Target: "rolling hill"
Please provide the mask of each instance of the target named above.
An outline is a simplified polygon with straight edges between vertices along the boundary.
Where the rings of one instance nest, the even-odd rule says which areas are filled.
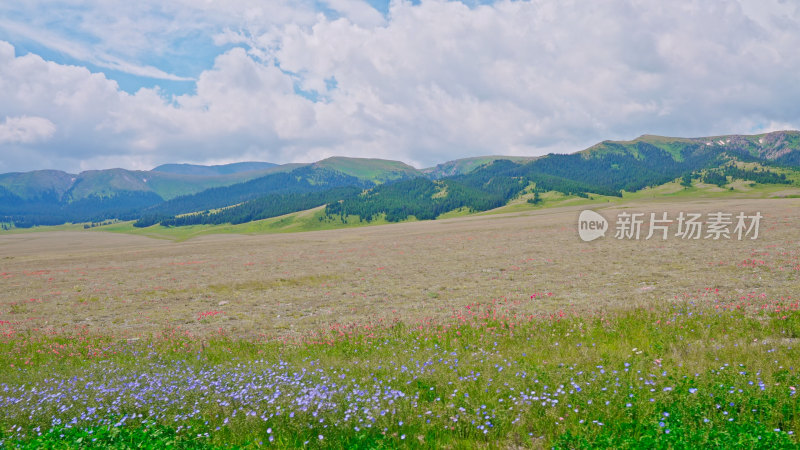
[[[306,197],[310,194],[345,187],[352,187],[358,191],[374,185],[373,183],[332,169],[307,165],[295,169],[290,172],[278,172],[237,184],[209,189],[197,194],[178,197],[142,210],[136,226],[148,226],[155,223],[167,221],[176,222],[175,217],[191,213],[202,213],[198,217],[209,214],[210,210],[226,208],[225,214],[233,214],[243,208],[252,208],[251,201],[258,199],[265,209],[270,206],[270,201],[264,201],[265,197],[271,198],[273,206],[280,198],[288,196],[295,201],[300,209],[289,210],[281,214],[323,205],[336,199],[324,197],[325,201],[308,206]],[[284,198],[280,203],[284,204],[288,201]],[[189,223],[184,219],[183,223]]]
[[[681,138],[650,135],[643,135],[631,141],[603,141],[581,152],[586,157],[597,156],[609,153],[626,153],[638,156],[638,149],[644,144],[663,150],[679,161],[688,153],[696,153],[708,149],[718,152],[726,152],[744,157],[749,156],[756,159],[781,163],[795,159],[800,155],[800,131],[778,131],[776,132],[754,135],[730,135],[694,138]]]
[[[334,157],[309,164],[240,163],[221,166],[165,165],[148,172],[117,169],[90,171],[75,175],[57,171],[0,174],[0,224],[19,227],[76,222],[137,219],[137,226],[242,223],[323,206],[325,219],[355,217],[362,221],[398,221],[410,218],[431,219],[456,211],[469,212],[485,211],[550,193],[577,198],[604,196],[611,198],[678,181],[686,187],[698,182],[722,187],[737,180],[748,183],[790,185],[800,178],[800,131],[785,131],[755,135],[734,135],[697,138],[679,138],[645,135],[629,141],[605,141],[573,154],[551,154],[535,158],[491,156],[459,159],[420,170],[401,162],[376,159]]]
[[[168,173],[186,175],[211,176],[227,175],[245,172],[262,171],[271,167],[277,166],[277,164],[265,162],[242,162],[222,165],[213,165],[209,166],[190,164],[167,164],[161,165],[151,170],[153,172]]]
[[[538,157],[502,156],[494,156],[485,156],[465,158],[454,160],[439,164],[433,167],[423,169],[420,171],[430,178],[435,179],[467,174],[485,165],[490,164],[498,160],[508,160],[518,163],[525,163]]]
[[[245,163],[220,166],[172,165],[160,166],[151,171],[134,171],[123,169],[96,170],[73,174],[57,171],[39,171],[0,175],[0,222],[20,227],[36,225],[53,225],[68,222],[97,222],[109,219],[153,219],[230,206],[270,194],[295,194],[316,192],[346,185],[362,189],[376,184],[420,175],[416,169],[398,161],[336,157],[310,164],[297,164]],[[305,204],[310,198],[297,204]]]
[[[461,209],[477,212],[498,208],[521,196],[532,193],[538,195],[553,192],[568,196],[588,198],[592,196],[622,197],[624,194],[658,186],[680,179],[686,188],[696,181],[721,187],[735,181],[782,185],[796,184],[799,174],[797,165],[785,164],[800,153],[800,132],[789,131],[750,136],[736,135],[693,139],[646,136],[623,142],[605,141],[580,152],[569,154],[551,154],[525,162],[495,160],[465,174],[445,177],[435,181],[421,179],[405,180],[389,185],[376,187],[364,193],[328,205],[325,212],[330,216],[358,215],[368,221],[378,216],[390,221],[405,220],[412,216],[417,219],[432,219],[450,211]],[[742,166],[743,163],[755,163],[753,167]]]
[[[395,180],[414,177],[423,175],[420,171],[411,166],[399,161],[395,161],[378,159],[335,157],[331,157],[312,164],[312,167],[319,168],[324,168],[340,172],[360,179],[378,184]]]
[[[50,170],[35,171],[23,173],[14,173],[0,174],[0,185],[13,194],[23,199],[33,199],[44,195],[54,196],[67,203],[90,197],[112,197],[121,192],[151,192],[166,200],[179,196],[195,193],[214,187],[238,183],[273,172],[290,170],[301,165],[272,166],[254,171],[238,172],[215,175],[205,175],[187,174],[153,171],[135,171],[117,168],[113,169],[85,171],[79,174],[70,174],[62,171]]]
[[[32,199],[46,195],[54,195],[60,199],[67,192],[76,180],[76,175],[69,174],[65,172],[54,170],[40,170],[22,173],[17,172],[13,173],[0,174],[0,186],[6,190],[11,194],[23,199]]]

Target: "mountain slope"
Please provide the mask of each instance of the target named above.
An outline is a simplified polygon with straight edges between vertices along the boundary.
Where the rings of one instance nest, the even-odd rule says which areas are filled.
[[[199,175],[152,171],[135,171],[124,169],[91,170],[76,174],[53,170],[0,174],[0,185],[15,195],[23,199],[34,199],[44,195],[55,196],[67,203],[90,197],[111,197],[121,192],[151,192],[164,199],[169,199],[183,195],[193,194],[210,188],[238,183],[274,172],[287,172],[301,166],[301,164],[288,164],[283,166],[271,165],[266,168],[257,170],[214,175]]]
[[[538,157],[502,156],[482,156],[480,157],[473,157],[454,160],[439,164],[433,167],[422,169],[421,172],[433,179],[439,179],[441,178],[467,174],[483,166],[498,160],[507,160],[518,163],[525,163]]]
[[[283,165],[275,165],[264,169],[211,176],[199,175],[187,175],[158,172],[153,171],[140,173],[142,177],[147,179],[147,183],[153,191],[166,200],[172,199],[180,196],[196,194],[205,190],[212,188],[228,186],[244,182],[274,173],[290,172],[298,167],[302,167],[302,164],[287,164]]]
[[[483,211],[494,208],[530,191],[542,193],[551,191],[584,197],[594,194],[621,197],[623,193],[661,185],[679,179],[701,178],[706,182],[722,186],[732,179],[777,184],[792,184],[791,179],[767,169],[754,170],[742,169],[734,164],[738,161],[757,161],[768,164],[793,157],[799,153],[797,132],[779,132],[762,135],[688,139],[647,136],[624,142],[605,141],[586,150],[571,154],[552,154],[521,164],[506,160],[496,160],[469,173],[440,179],[438,184],[416,180],[402,181],[386,187],[382,186],[328,205],[325,212],[330,217],[355,214],[369,220],[376,216],[391,221],[404,220],[410,216],[427,219],[434,218],[451,208],[466,208],[471,211]]]
[[[203,212],[232,206],[269,196],[276,196],[292,194],[306,194],[344,187],[355,187],[357,192],[374,184],[329,168],[310,165],[300,167],[288,173],[282,172],[271,174],[245,182],[223,187],[209,189],[197,194],[178,197],[143,210],[137,226],[148,226],[171,219],[183,214]],[[314,205],[319,206],[327,202]],[[286,211],[282,214],[294,211]]]
[[[54,195],[59,198],[71,187],[75,180],[76,175],[69,174],[63,171],[51,170],[41,170],[22,173],[12,173],[0,174],[0,185],[6,189],[11,193],[23,199],[30,199],[40,197],[43,195]]]
[[[378,159],[360,158],[336,157],[331,157],[312,164],[312,167],[319,168],[324,168],[334,170],[356,178],[376,183],[383,183],[389,181],[419,176],[421,172],[413,167],[402,162],[396,161]]]
[[[240,162],[231,164],[204,166],[206,165],[184,164],[168,164],[160,165],[149,172],[169,173],[173,174],[203,176],[212,176],[227,175],[245,172],[260,171],[277,166],[277,164],[265,162]]]
[[[676,160],[680,161],[684,154],[697,152],[704,148],[711,148],[716,151],[722,151],[741,156],[749,156],[760,160],[773,161],[790,160],[800,154],[800,131],[780,131],[755,135],[730,135],[694,138],[683,138],[643,135],[631,141],[604,141],[578,153],[585,157],[596,156],[608,153],[628,153],[638,157],[638,149],[643,143],[669,153]]]
[[[794,168],[800,167],[800,131],[783,131],[756,135],[736,135],[695,138],[678,138],[644,135],[630,141],[604,141],[585,150],[570,154],[552,154],[535,158],[516,157],[511,160],[493,156],[455,160],[420,171],[402,162],[373,159],[336,157],[309,164],[290,164],[252,171],[253,163],[212,167],[174,165],[160,166],[159,171],[133,171],[122,169],[89,171],[74,175],[58,171],[39,171],[0,175],[0,222],[22,226],[113,219],[141,219],[141,224],[169,221],[176,224],[180,215],[201,213],[200,223],[240,222],[327,204],[326,212],[329,217],[359,215],[362,219],[401,220],[410,216],[428,219],[453,210],[482,211],[504,205],[516,198],[553,191],[568,196],[617,196],[678,180],[691,184],[691,180],[702,180],[707,184],[723,186],[732,179],[771,184],[790,184],[800,177]],[[171,172],[206,173],[206,169],[233,173],[212,176]],[[747,162],[758,169],[735,165]]]

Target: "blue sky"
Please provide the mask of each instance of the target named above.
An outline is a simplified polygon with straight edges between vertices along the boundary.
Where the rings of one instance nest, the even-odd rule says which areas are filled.
[[[14,7],[13,2],[5,7],[5,19],[0,21],[0,38],[14,45],[18,54],[32,53],[61,64],[81,65],[94,72],[101,72],[118,83],[121,90],[133,94],[141,88],[159,87],[168,95],[180,95],[194,92],[194,83],[202,72],[212,67],[216,56],[231,48],[231,45],[218,45],[213,41],[214,34],[224,30],[222,25],[207,24],[203,27],[189,27],[161,34],[160,39],[165,47],[161,53],[147,52],[133,55],[108,49],[108,56],[118,58],[136,66],[158,68],[163,74],[147,75],[116,67],[110,67],[86,57],[79,56],[64,49],[68,47],[79,47],[89,53],[105,37],[84,24],[83,15],[92,11],[91,2],[56,2],[43,9],[27,7]],[[308,9],[322,14],[329,20],[346,19],[346,15],[325,1],[314,0],[306,5]],[[389,0],[369,0],[363,2],[386,18],[389,13]],[[175,17],[155,6],[147,13],[148,17],[170,23]],[[487,1],[464,1],[465,5],[473,6],[492,3]],[[45,20],[33,18],[45,11]],[[168,79],[164,74],[173,75],[180,80]],[[420,2],[416,0],[408,3],[416,6]],[[53,45],[54,40],[60,41],[60,45]],[[98,54],[95,59],[102,60],[102,56]],[[259,3],[270,5],[268,1]]]
[[[577,151],[603,139],[630,139],[642,134],[689,136],[762,132],[800,127],[800,63],[795,54],[800,45],[800,11],[796,2],[742,0],[669,2],[618,0],[587,2],[564,0],[497,1],[395,0],[170,0],[11,0],[0,3],[0,172],[55,168],[71,171],[117,167],[147,169],[168,162],[217,163],[257,160],[280,163],[311,161],[335,155],[397,159],[422,167],[457,158],[487,154],[529,155]]]

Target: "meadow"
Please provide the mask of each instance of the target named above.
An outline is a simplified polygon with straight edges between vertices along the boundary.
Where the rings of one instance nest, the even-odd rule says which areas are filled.
[[[800,364],[800,199],[721,198],[632,199],[592,207],[611,221],[621,212],[762,213],[758,239],[683,240],[671,234],[668,239],[615,240],[613,226],[604,239],[584,243],[578,238],[577,218],[582,206],[450,218],[445,220],[276,234],[211,234],[173,241],[128,234],[81,230],[0,235],[0,448],[255,448],[266,447],[351,448],[738,448],[798,448]]]

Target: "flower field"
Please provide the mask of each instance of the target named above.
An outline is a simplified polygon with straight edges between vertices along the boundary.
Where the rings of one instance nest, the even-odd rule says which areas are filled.
[[[3,296],[0,308],[0,448],[287,448],[699,448],[797,448],[800,417],[798,402],[800,348],[800,211],[778,201],[760,206],[769,219],[758,242],[577,242],[572,211],[549,215],[458,220],[448,224],[406,224],[300,237],[247,237],[179,244],[120,240],[112,252],[104,241],[81,251],[33,242],[5,241],[8,257],[0,268]]]

